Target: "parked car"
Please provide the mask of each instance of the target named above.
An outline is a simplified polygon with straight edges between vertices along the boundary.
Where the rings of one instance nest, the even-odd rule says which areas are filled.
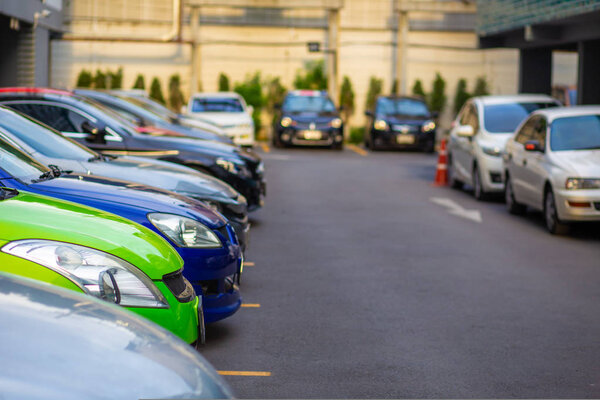
[[[600,221],[600,106],[578,106],[535,111],[517,130],[515,135],[508,141],[504,158],[504,171],[506,182],[505,198],[508,210],[514,214],[524,213],[527,207],[543,211],[547,229],[552,233],[565,233],[570,222]]]
[[[340,151],[343,147],[343,122],[336,107],[329,97],[326,91],[306,90],[296,90],[288,92],[274,120],[272,141],[275,147],[281,147],[294,145],[303,146],[327,146]]]
[[[4,400],[43,399],[52,400],[84,399],[195,398],[232,398],[231,390],[210,364],[194,349],[157,325],[132,313],[87,296],[9,274],[0,274],[0,352],[2,359],[0,370],[0,395]]]
[[[377,150],[385,148],[417,148],[427,152],[433,152],[436,138],[436,124],[434,120],[438,114],[430,112],[424,100],[418,97],[396,96],[379,96],[376,100],[374,109],[365,111],[367,118],[365,141],[365,146],[373,150]]]
[[[0,88],[0,102],[31,116],[84,145],[104,154],[146,156],[187,166],[202,172],[206,172],[228,183],[247,199],[249,212],[263,206],[266,192],[266,183],[264,179],[264,165],[258,155],[228,144],[190,138],[154,136],[137,132],[134,125],[130,124],[120,116],[92,102],[68,92],[49,89],[25,88]]]
[[[163,132],[166,135],[194,137],[200,139],[217,141],[231,144],[233,142],[228,136],[216,134],[206,130],[182,125],[168,119],[137,105],[126,99],[113,94],[102,91],[83,89],[76,89],[72,91],[77,95],[93,100],[111,109],[134,123],[138,132],[151,134]]]
[[[252,116],[253,111],[253,106],[248,106],[242,96],[234,92],[217,92],[213,93],[197,93],[192,95],[188,103],[187,115],[193,118],[199,117],[201,120],[205,120],[217,125],[237,144],[243,146],[253,146],[255,142],[254,132],[255,128]]]
[[[120,156],[103,156],[72,140],[63,136],[53,129],[25,115],[4,106],[0,106],[0,137],[39,161],[45,165],[57,165],[61,170],[90,175],[95,175],[130,181],[169,190],[202,201],[214,210],[223,214],[235,230],[242,249],[245,250],[248,239],[250,225],[248,220],[246,199],[226,183],[211,176],[184,166],[148,158]]]
[[[182,275],[183,262],[180,256],[164,239],[145,227],[111,213],[66,201],[7,188],[0,186],[0,271],[19,275],[90,295],[122,306],[159,324],[188,343],[195,343],[199,337],[199,301],[192,286]]]
[[[160,235],[173,246],[184,260],[185,268],[182,275],[190,281],[195,291],[203,296],[205,322],[213,322],[227,317],[235,313],[241,305],[241,296],[238,288],[234,283],[241,272],[242,255],[233,230],[223,217],[194,200],[163,190],[125,181],[78,174],[62,175],[56,168],[51,169],[44,166],[4,141],[0,140],[0,185],[74,202],[106,211],[138,223]]]
[[[146,92],[141,92],[133,90],[122,90],[111,90],[108,92],[118,96],[153,113],[158,115],[162,118],[177,124],[192,128],[197,128],[223,136],[227,136],[224,130],[215,124],[198,116],[191,118],[180,113],[176,113],[148,96]]]
[[[491,193],[501,194],[504,190],[502,155],[506,142],[513,133],[516,127],[532,112],[538,109],[561,106],[558,101],[546,95],[529,95],[524,94],[511,96],[483,96],[473,98],[467,101],[459,113],[453,125],[450,135],[448,147],[448,179],[451,186],[455,188],[461,188],[464,183],[472,185],[474,195],[477,200],[483,200]]]

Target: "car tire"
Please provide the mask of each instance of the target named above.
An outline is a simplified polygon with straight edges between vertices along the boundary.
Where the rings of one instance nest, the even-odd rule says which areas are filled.
[[[527,207],[523,204],[520,203],[515,200],[514,193],[510,176],[507,175],[505,185],[505,189],[504,194],[506,206],[509,213],[515,215],[522,215],[526,213]]]
[[[378,151],[380,150],[380,146],[376,145],[372,134],[370,134],[369,137],[369,149],[372,151]]]
[[[558,217],[556,208],[556,204],[552,189],[548,188],[545,193],[544,200],[544,214],[545,224],[547,229],[551,234],[558,235],[562,235],[568,233],[569,229],[568,225],[560,221]]]
[[[274,147],[277,148],[283,148],[283,145],[278,134],[279,133],[274,133],[274,135],[272,141]]]
[[[463,182],[462,182],[455,177],[455,171],[454,169],[451,155],[450,154],[448,155],[447,172],[448,182],[450,187],[454,189],[458,189],[459,190],[463,188]]]
[[[473,177],[473,194],[476,200],[481,201],[483,201],[487,199],[487,194],[484,189],[482,185],[480,172],[478,167],[476,163],[473,169],[472,175]]]
[[[332,145],[332,147],[331,147],[333,150],[342,151],[344,147],[344,146],[343,142],[340,143]]]

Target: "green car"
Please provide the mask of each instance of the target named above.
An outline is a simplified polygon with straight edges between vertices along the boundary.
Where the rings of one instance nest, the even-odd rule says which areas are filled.
[[[61,200],[0,187],[0,270],[46,282],[54,285],[89,294],[124,307],[161,325],[188,343],[195,343],[199,337],[198,299],[191,285],[182,275],[183,261],[175,250],[162,238],[147,228],[110,213]]]

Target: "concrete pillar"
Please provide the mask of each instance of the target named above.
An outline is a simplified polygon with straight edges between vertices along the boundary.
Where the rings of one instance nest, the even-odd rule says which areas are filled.
[[[407,11],[400,11],[398,14],[398,39],[397,37],[398,48],[396,54],[397,58],[396,63],[397,70],[396,77],[398,80],[399,90],[399,94],[403,95],[407,95],[407,68],[408,64],[407,60],[408,48],[408,40],[409,20]]]
[[[552,48],[536,48],[534,49],[520,49],[520,56],[519,79],[519,93],[528,93],[551,94],[552,76]]]
[[[330,9],[328,12],[328,38],[329,48],[327,53],[328,57],[327,64],[328,92],[335,104],[339,106],[338,79],[338,68],[339,46],[339,25],[340,21],[339,16],[339,10],[335,9]]]
[[[191,33],[192,39],[191,52],[191,58],[190,89],[190,96],[199,91],[198,83],[201,77],[200,41],[199,34],[199,29],[200,7],[191,7]]]
[[[600,81],[598,78],[598,67],[600,64],[600,40],[580,42],[578,45],[579,61],[577,95],[577,103],[582,105],[593,104],[600,104]]]
[[[50,65],[50,38],[48,29],[38,26],[34,28],[35,68],[35,75],[34,81],[35,85],[45,87],[49,85]]]

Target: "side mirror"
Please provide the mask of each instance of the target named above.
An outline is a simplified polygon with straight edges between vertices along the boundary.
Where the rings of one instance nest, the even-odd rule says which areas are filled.
[[[251,105],[250,104],[247,108],[248,113],[251,115],[252,115],[254,111],[254,107]]]
[[[82,131],[87,134],[86,141],[94,143],[102,144],[106,143],[105,137],[106,133],[105,129],[100,129],[92,124],[88,121],[84,121],[81,126]]]
[[[456,132],[457,136],[467,138],[472,138],[474,135],[474,131],[472,126],[468,125],[461,125],[457,128]]]
[[[366,112],[365,110],[365,115],[369,117],[374,117],[374,115],[373,111],[367,110]]]
[[[524,147],[526,151],[531,152],[543,152],[544,150],[539,141],[535,140],[530,140],[526,142],[525,143]]]

